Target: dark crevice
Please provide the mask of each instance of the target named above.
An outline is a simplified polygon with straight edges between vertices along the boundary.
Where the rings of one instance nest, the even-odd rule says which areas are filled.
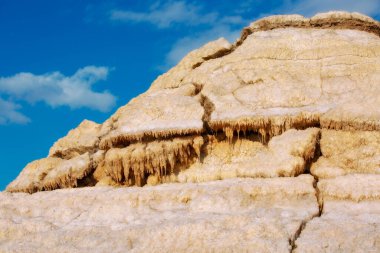
[[[137,140],[130,140],[126,138],[120,137],[121,138],[117,141],[112,142],[112,147],[106,148],[108,149],[104,149],[105,151],[112,148],[124,148],[130,145],[138,143],[147,143],[155,141],[160,141],[171,140],[175,138],[183,138],[195,136],[196,136],[200,135],[196,133],[190,133],[188,134],[173,134],[167,137],[156,137],[152,135],[145,135],[141,138]]]
[[[201,58],[205,61],[203,61],[199,62],[193,65],[192,68],[193,69],[197,68],[203,64],[205,62],[212,59],[216,59],[224,56],[232,52],[232,49],[222,49],[211,55],[209,55]]]
[[[213,103],[205,95],[201,94],[201,98],[200,102],[202,106],[204,109],[204,114],[202,118],[203,124],[204,129],[207,134],[213,134],[214,132],[210,126],[209,124],[211,117],[212,112],[215,110],[215,107]]]
[[[315,149],[314,154],[311,159],[306,160],[305,168],[304,173],[305,174],[311,174],[311,170],[310,170],[313,163],[317,162],[317,161],[321,156],[322,155],[320,145],[321,134],[320,132],[317,138],[316,145]],[[317,180],[316,176],[315,178],[314,176],[315,180]]]
[[[319,210],[318,214],[314,215],[309,219],[305,221],[302,221],[302,222],[295,234],[293,238],[289,239],[289,243],[291,247],[290,253],[291,252],[295,252],[293,251],[297,248],[296,243],[297,240],[301,235],[308,222],[312,221],[314,218],[318,218],[321,217],[323,209],[323,203],[321,203],[318,201],[319,199],[319,190],[317,186],[317,182],[315,182],[314,185],[314,187],[316,191],[316,197],[318,202],[319,208]]]
[[[65,150],[59,150],[52,154],[51,157],[61,158],[62,159],[69,160],[79,155],[82,155],[88,152],[90,156],[98,151],[98,146],[96,145],[92,147],[85,147],[73,148],[69,148]]]
[[[94,169],[93,171],[89,173],[90,174],[82,178],[77,180],[77,188],[86,187],[91,187],[96,185],[97,181],[94,177],[93,172],[96,170]]]
[[[194,94],[192,94],[192,96],[196,96],[197,95],[202,91],[203,87],[203,85],[201,84],[196,83],[192,83],[192,84],[195,88]]]
[[[314,176],[315,180],[314,181],[313,186],[315,190],[315,195],[319,208],[319,213],[311,217],[311,219],[302,222],[295,235],[289,242],[291,246],[291,251],[289,252],[293,252],[296,248],[296,243],[297,239],[301,236],[302,232],[307,224],[309,222],[315,218],[321,217],[323,210],[323,202],[321,198],[320,193],[318,186],[318,178]],[[316,144],[315,153],[314,158],[313,158],[311,163],[310,164],[316,161],[321,156],[320,145],[320,135]],[[311,174],[310,171],[310,167],[305,169],[305,174]]]

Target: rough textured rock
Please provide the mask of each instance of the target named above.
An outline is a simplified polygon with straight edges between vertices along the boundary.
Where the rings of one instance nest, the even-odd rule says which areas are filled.
[[[47,158],[30,163],[0,196],[0,252],[126,252],[365,252],[380,252],[380,80],[380,23],[359,13],[329,12],[307,18],[297,15],[267,17],[245,27],[234,45],[221,38],[191,52],[176,66],[155,80],[149,90],[119,109],[102,124],[85,121],[53,145]]]
[[[84,153],[94,151],[98,147],[99,139],[102,133],[102,125],[96,123],[88,120],[84,120],[78,127],[72,130],[64,137],[58,140],[51,148],[49,152],[49,156],[54,157],[61,157],[67,159],[71,158]]]
[[[112,130],[106,135],[102,139],[100,144],[102,149],[106,149],[131,141],[141,140],[145,137],[169,137],[175,135],[200,134],[203,130],[203,123],[202,119],[204,112],[199,100],[195,95],[199,92],[197,86],[191,84],[187,84],[177,89],[163,90],[155,91],[144,94],[134,99],[122,109],[123,112],[118,115],[112,126]]]
[[[73,189],[60,190],[51,192],[40,192],[32,195],[0,193],[0,252],[51,252],[52,248],[56,252],[126,252],[205,252],[216,251],[229,252],[234,251],[238,252],[255,250],[255,252],[288,252],[302,223],[319,214],[312,175],[302,175],[294,178],[256,179],[237,179],[199,184],[168,184],[159,186],[138,188],[87,188],[80,191]]]
[[[206,61],[210,59],[219,58],[219,57],[229,53],[232,49],[232,45],[227,41],[223,38],[218,39],[218,40],[210,42],[198,49],[191,52],[174,67],[164,74],[158,77],[152,84],[150,90],[160,90],[170,88],[175,88],[179,87],[185,77],[194,69],[199,66]]]
[[[184,79],[184,83],[191,82],[205,84],[202,93],[214,105],[209,124],[213,129],[252,130],[271,136],[280,134],[286,129],[321,125],[327,128],[341,129],[348,122],[354,122],[349,127],[359,130],[380,130],[379,126],[380,111],[373,107],[366,106],[374,103],[379,104],[380,60],[380,41],[378,36],[357,30],[343,30],[288,28],[254,33],[248,36],[243,43],[231,53],[224,57],[208,61],[192,72]]]
[[[104,169],[107,175],[111,177],[115,181],[120,183],[124,181],[126,185],[131,185],[135,184],[141,186],[146,183],[144,180],[147,174],[157,177],[156,181],[160,182],[164,180],[168,181],[175,181],[174,173],[177,173],[182,167],[186,167],[190,163],[200,156],[201,147],[203,144],[203,138],[199,136],[197,137],[191,137],[173,138],[172,140],[156,141],[145,143],[140,143],[132,144],[125,148],[120,148],[110,149],[106,154],[104,161]],[[174,180],[170,180],[170,175],[174,176]],[[164,177],[169,177],[169,180]]]
[[[88,153],[85,154],[77,156],[69,160],[65,160],[63,159],[50,157],[35,161],[27,165],[25,169],[20,174],[7,188],[8,191],[15,192],[25,192],[32,193],[37,191],[57,189],[58,188],[69,188],[78,186],[78,180],[82,179],[91,172],[93,168],[93,164]]]
[[[380,252],[380,175],[373,175],[353,174],[345,176],[339,176],[335,178],[321,180],[318,184],[319,194],[320,200],[323,204],[323,211],[321,217],[317,217],[307,223],[296,243],[296,252]]]
[[[296,176],[304,172],[306,167],[306,163],[314,157],[316,144],[319,138],[319,129],[315,128],[310,128],[306,130],[296,130],[292,129],[287,131],[283,134],[275,137],[269,141],[268,145],[264,145],[256,139],[238,138],[231,141],[226,140],[218,141],[217,138],[211,138],[209,145],[206,146],[203,152],[205,155],[204,159],[195,163],[187,169],[178,173],[178,182],[199,182],[216,180],[239,177],[287,177]]]
[[[320,143],[322,156],[312,166],[311,173],[319,178],[326,178],[355,173],[380,174],[380,131],[340,131],[323,129]]]

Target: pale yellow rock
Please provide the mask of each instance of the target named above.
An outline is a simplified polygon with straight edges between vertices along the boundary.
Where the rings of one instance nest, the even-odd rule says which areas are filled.
[[[78,184],[78,180],[82,179],[92,171],[92,162],[88,153],[77,156],[69,160],[65,160],[63,159],[50,157],[35,161],[27,165],[17,178],[12,183],[7,186],[7,191],[14,192],[19,192],[21,191],[31,193],[43,190],[50,190],[60,188],[67,188],[76,187]]]
[[[63,160],[61,163],[57,164],[55,168],[49,171],[49,172],[43,179],[41,183],[42,189],[47,190],[51,190],[59,188],[69,188],[78,186],[78,181],[88,175],[93,169],[89,154],[85,152],[85,154],[75,157],[69,160]]]
[[[319,195],[320,199],[324,201],[329,200],[348,200],[356,202],[363,200],[380,200],[380,175],[362,174],[350,174],[352,175],[340,176],[335,178],[323,179],[318,182]]]
[[[249,26],[243,29],[241,36],[237,42],[237,45],[241,44],[247,37],[249,35],[255,32],[271,30],[275,29],[293,27],[310,29],[311,28],[324,29],[328,28],[335,29],[350,29],[366,31],[380,36],[380,23],[372,18],[356,12],[351,13],[340,11],[330,11],[332,12],[319,13],[309,19],[299,15],[277,15],[263,18],[251,23]]]
[[[212,129],[253,130],[270,136],[277,135],[289,128],[305,127],[318,125],[325,112],[327,115],[322,122],[322,127],[343,128],[335,122],[356,122],[352,125],[352,129],[379,130],[380,114],[376,106],[365,106],[361,105],[363,101],[371,101],[375,104],[380,104],[378,100],[380,76],[380,38],[373,34],[361,31],[353,30],[286,28],[255,32],[247,37],[242,44],[231,53],[221,58],[209,60],[193,71],[184,79],[183,83],[193,82],[204,85],[201,94],[208,98],[215,108],[211,113],[209,123]],[[358,108],[354,110],[349,110],[354,107]],[[340,116],[339,112],[345,113]]]
[[[175,89],[169,89],[150,92],[144,94],[134,99],[123,108],[121,113],[117,113],[118,115],[113,123],[111,131],[103,137],[100,144],[101,148],[105,149],[122,144],[128,143],[128,141],[142,140],[145,137],[169,137],[175,135],[200,134],[203,130],[203,123],[202,118],[204,114],[204,110],[200,102],[198,97],[195,97],[198,88],[194,85],[188,84]]]
[[[178,182],[200,182],[239,177],[263,177],[296,176],[304,172],[306,163],[312,159],[314,155],[316,145],[319,139],[319,129],[315,128],[310,128],[306,130],[297,130],[291,129],[282,134],[271,139],[267,146],[263,144],[257,139],[250,140],[242,136],[240,139],[235,138],[232,142],[228,140],[219,141],[212,137],[204,152],[206,155],[203,161],[199,161],[192,165],[188,169],[181,171],[178,175]]]
[[[232,45],[228,41],[223,38],[217,39],[206,44],[200,48],[192,51],[185,56],[176,66],[171,69],[166,73],[158,77],[152,84],[150,90],[158,90],[170,88],[175,88],[179,86],[185,76],[189,74],[192,70],[200,65],[204,62],[210,59],[217,58],[227,53],[232,49]]]
[[[380,52],[379,23],[367,17],[352,13],[337,12],[321,14],[309,19],[297,15],[269,17],[255,22],[243,31],[250,31],[233,47],[221,39],[210,43],[186,56],[178,65],[157,79],[145,96],[141,96],[131,102],[120,116],[120,125],[103,141],[104,147],[112,139],[122,138],[129,139],[152,135],[156,137],[201,132],[200,116],[196,115],[194,107],[190,118],[186,110],[189,104],[183,101],[184,108],[176,105],[176,101],[181,100],[174,95],[168,95],[173,88],[195,85],[202,95],[215,107],[210,114],[210,126],[215,130],[229,128],[235,130],[242,129],[253,130],[270,135],[277,135],[287,129],[302,126],[314,126],[319,124],[320,118],[323,126],[340,129],[350,125],[353,129],[380,130],[380,112],[369,105],[378,102],[379,86],[375,85],[380,79]],[[135,117],[135,111],[143,111],[143,104],[151,104],[152,115]],[[164,102],[153,102],[151,97],[159,90]],[[160,115],[169,108],[169,115]],[[188,120],[183,119],[180,115],[186,115]],[[346,124],[351,121],[356,123]]]
[[[321,217],[316,217],[307,223],[300,236],[296,241],[296,247],[295,252],[380,252],[380,175],[370,175],[356,174],[321,180],[318,184],[320,199],[323,199],[323,211]]]
[[[49,156],[61,157],[62,158],[69,159],[81,154],[94,150],[98,147],[99,139],[101,132],[101,125],[91,121],[84,120],[78,127],[72,130],[64,137],[55,142],[51,148],[49,152]]]
[[[104,169],[106,175],[111,177],[114,181],[128,185],[135,185],[142,186],[146,182],[148,175],[154,175],[158,177],[157,181],[165,181],[163,177],[178,172],[181,168],[186,167],[200,157],[201,149],[203,142],[203,137],[199,136],[195,137],[188,137],[175,138],[167,140],[138,143],[132,144],[125,148],[115,148],[108,150],[105,156],[104,164],[101,165]]]
[[[302,223],[308,221],[319,212],[313,184],[314,179],[309,175],[304,175],[294,178],[254,179],[235,179],[204,184],[170,184],[151,187],[114,189],[101,187],[77,189],[67,189],[48,192],[40,192],[32,195],[20,194],[0,193],[0,252],[9,252],[155,252],[289,252],[293,241]]]
[[[22,191],[31,193],[41,189],[41,182],[46,175],[60,163],[64,160],[57,158],[49,157],[43,159],[37,160],[30,163],[24,168],[15,180],[8,185],[6,190],[12,192],[17,192]]]
[[[359,13],[329,12],[306,18],[298,15],[274,16],[259,20],[244,29],[241,36],[234,45],[219,39],[191,52],[177,65],[154,81],[150,89],[119,109],[102,124],[85,121],[53,145],[49,157],[30,163],[0,196],[0,252],[368,252],[380,252],[380,23]],[[73,187],[78,189],[47,190]],[[31,194],[9,192],[27,192]]]
[[[312,164],[311,169],[311,173],[318,178],[327,178],[354,173],[380,174],[380,131],[339,131],[322,129],[321,134],[320,146],[322,155],[316,163]]]

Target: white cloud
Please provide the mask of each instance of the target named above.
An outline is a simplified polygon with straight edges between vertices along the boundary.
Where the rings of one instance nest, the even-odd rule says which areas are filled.
[[[380,14],[380,0],[323,0],[285,0],[279,8],[274,10],[275,13],[282,13],[287,14],[291,13],[304,15],[309,17],[319,12],[326,12],[332,10],[339,10],[353,12],[359,12],[371,16],[375,16]]]
[[[30,104],[38,102],[44,102],[52,107],[64,106],[68,106],[72,109],[85,107],[104,112],[109,111],[115,104],[116,99],[112,94],[107,91],[96,92],[92,89],[94,84],[107,78],[109,71],[107,67],[88,66],[78,70],[71,76],[66,76],[58,72],[47,73],[42,75],[37,75],[30,73],[22,72],[9,77],[0,77],[0,95],[4,94],[13,100],[18,101],[24,101]],[[27,118],[16,111],[19,107],[12,102],[1,100],[0,115],[0,121],[4,122],[8,121],[18,123],[23,123],[27,122]],[[9,110],[9,113],[5,112]]]
[[[167,28],[174,24],[182,24],[190,26],[205,24],[211,23],[216,21],[218,14],[214,12],[208,13],[202,13],[200,8],[192,4],[185,1],[169,1],[163,4],[159,2],[154,3],[150,8],[149,12],[136,12],[127,10],[123,10],[115,9],[110,12],[110,20],[129,22],[145,22],[150,23],[160,28]]]
[[[22,107],[12,102],[4,100],[0,97],[0,125],[2,125],[10,123],[24,124],[29,122],[31,120],[30,119],[21,113],[16,111]]]

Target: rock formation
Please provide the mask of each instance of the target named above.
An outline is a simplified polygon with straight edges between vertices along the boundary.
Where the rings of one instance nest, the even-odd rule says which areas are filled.
[[[85,121],[54,144],[47,157],[30,163],[0,196],[0,252],[126,252],[380,252],[380,23],[358,13],[330,12],[317,15],[309,19],[298,15],[268,17],[254,22],[243,30],[240,38],[233,45],[221,38],[191,52],[176,66],[155,80],[148,91],[130,101],[102,124]]]

